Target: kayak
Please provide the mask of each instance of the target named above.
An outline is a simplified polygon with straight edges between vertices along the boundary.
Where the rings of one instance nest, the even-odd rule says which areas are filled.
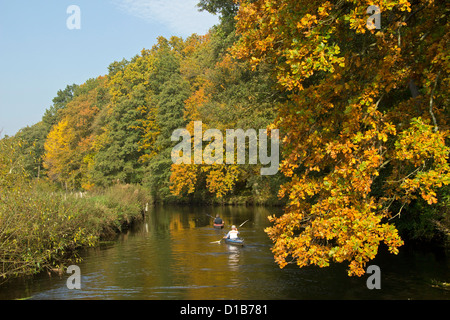
[[[220,224],[214,224],[214,228],[218,229],[222,229],[224,227],[224,223]]]
[[[240,238],[232,239],[227,238],[226,240],[225,238],[225,242],[228,244],[232,245],[243,246],[244,244],[244,239]]]

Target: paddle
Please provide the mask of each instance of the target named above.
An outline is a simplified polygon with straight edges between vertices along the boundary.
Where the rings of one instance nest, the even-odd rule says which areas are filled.
[[[251,219],[249,219],[247,220],[240,225],[238,226],[241,227],[245,224],[245,223],[249,221]]]
[[[221,239],[217,241],[209,242],[212,243],[216,243],[220,244],[223,239],[224,241],[224,238]]]
[[[239,228],[243,226],[244,224],[250,220],[249,218],[248,220],[244,221],[240,226],[239,224]],[[219,243],[224,239],[222,238],[221,240],[210,242],[211,243]]]

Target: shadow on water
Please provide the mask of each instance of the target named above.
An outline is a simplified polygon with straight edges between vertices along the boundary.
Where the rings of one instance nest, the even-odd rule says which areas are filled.
[[[379,254],[372,263],[381,267],[381,290],[369,290],[366,285],[368,275],[360,278],[348,277],[345,264],[334,264],[327,268],[308,267],[300,269],[293,264],[281,269],[275,264],[270,248],[272,244],[263,230],[270,225],[266,216],[281,213],[280,208],[248,207],[155,207],[146,217],[145,221],[137,225],[114,242],[82,252],[83,261],[77,265],[81,268],[81,290],[69,290],[66,285],[69,275],[47,277],[45,273],[29,279],[17,279],[0,286],[0,299],[19,299],[23,298],[42,299],[189,299],[197,300],[212,299],[286,300],[291,299],[450,299],[449,291],[433,286],[433,281],[450,282],[448,254],[441,250],[421,250],[406,246],[401,249],[398,256],[390,255],[385,248],[380,248]],[[218,242],[232,224],[239,225],[249,219],[239,230],[246,244],[243,248]],[[223,230],[214,229],[211,217],[217,214],[224,219],[226,226]]]

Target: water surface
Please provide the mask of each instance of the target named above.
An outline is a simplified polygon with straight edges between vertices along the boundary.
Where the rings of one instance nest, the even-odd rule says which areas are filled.
[[[365,284],[369,275],[360,278],[348,277],[345,264],[335,264],[327,268],[309,267],[301,269],[291,264],[281,270],[275,263],[270,249],[271,241],[264,232],[264,228],[269,226],[267,215],[280,214],[281,209],[257,207],[156,207],[149,212],[144,221],[113,242],[82,253],[83,261],[78,264],[81,270],[81,290],[69,290],[66,285],[69,274],[61,276],[42,274],[30,279],[18,279],[0,286],[0,299],[155,299],[159,300],[174,299],[178,300],[233,299],[270,300],[303,299],[449,299],[450,292],[433,286],[434,281],[450,282],[449,259],[444,250],[418,249],[404,246],[397,256],[391,255],[382,247],[377,257],[372,263],[381,267],[381,290],[369,290]],[[230,229],[218,230],[213,228],[213,219],[207,215],[220,214],[229,228],[232,224],[238,225],[249,219],[239,230],[246,244],[243,248],[216,242]]]

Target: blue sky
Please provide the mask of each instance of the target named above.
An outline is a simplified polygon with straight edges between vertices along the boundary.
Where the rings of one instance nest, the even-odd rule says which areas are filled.
[[[173,35],[185,38],[193,33],[204,34],[217,22],[219,18],[206,12],[198,12],[197,0],[59,0],[31,1],[18,0],[10,1],[0,0],[0,129],[3,135],[14,135],[19,129],[39,122],[46,109],[50,107],[57,91],[73,83],[80,84],[91,78],[106,74],[108,65],[114,61],[132,58],[144,48],[150,49],[160,35],[168,38]],[[66,12],[69,5],[77,5],[81,12],[81,29],[69,30],[65,24],[70,15]]]

